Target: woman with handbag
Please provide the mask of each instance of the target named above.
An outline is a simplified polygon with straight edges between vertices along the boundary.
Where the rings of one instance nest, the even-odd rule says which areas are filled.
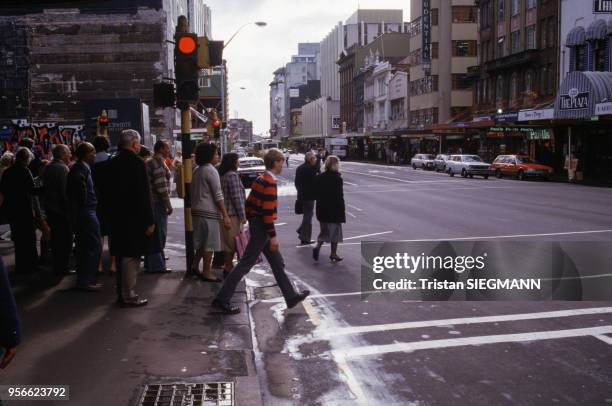
[[[224,198],[224,202],[231,224],[230,228],[222,228],[221,234],[222,240],[222,249],[224,253],[224,268],[223,272],[225,277],[233,268],[233,259],[236,252],[236,238],[241,232],[242,225],[246,223],[245,204],[245,190],[237,172],[239,165],[239,156],[235,153],[227,153],[223,157],[218,170],[221,178],[221,185]]]
[[[338,157],[330,154],[325,161],[325,172],[317,176],[315,182],[316,204],[316,215],[317,219],[320,223],[320,233],[317,239],[317,244],[313,251],[313,258],[318,262],[320,250],[324,242],[331,243],[331,251],[330,260],[333,262],[338,262],[344,259],[337,255],[337,244],[343,241],[342,228],[342,223],[346,223],[345,208],[345,204],[343,194],[343,180],[340,174],[340,162]]]

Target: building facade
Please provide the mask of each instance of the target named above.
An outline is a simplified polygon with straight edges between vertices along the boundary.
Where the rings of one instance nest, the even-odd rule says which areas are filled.
[[[231,139],[235,145],[246,146],[253,142],[253,125],[252,121],[247,120],[239,118],[235,118],[233,119],[229,119],[227,127],[229,131],[230,140]]]
[[[429,13],[430,25],[426,33],[430,39],[429,50],[431,61],[426,61],[427,65],[423,64],[423,7],[424,1],[411,1],[411,24],[409,28],[411,57],[410,80],[410,109],[411,123],[413,127],[426,130],[439,123],[445,123],[456,117],[464,114],[472,108],[472,94],[471,83],[467,76],[467,68],[477,64],[478,34],[477,23],[478,11],[473,0],[431,0]]]

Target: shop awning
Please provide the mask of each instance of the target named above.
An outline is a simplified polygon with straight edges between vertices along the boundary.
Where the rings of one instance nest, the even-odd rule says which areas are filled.
[[[608,33],[607,24],[603,19],[597,19],[590,24],[587,28],[585,37],[587,41],[592,40],[605,39]]]
[[[612,100],[612,72],[583,72],[575,71],[568,74],[561,84],[557,93],[555,104],[555,119],[587,119],[595,115],[595,110],[596,104]]]
[[[566,38],[566,46],[569,47],[579,46],[584,45],[586,40],[585,37],[585,29],[581,26],[577,26],[570,30]]]

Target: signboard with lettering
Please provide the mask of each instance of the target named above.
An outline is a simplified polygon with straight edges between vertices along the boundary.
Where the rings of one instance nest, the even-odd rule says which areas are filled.
[[[498,122],[513,122],[518,120],[518,113],[516,112],[507,112],[505,113],[496,114],[494,119]]]
[[[596,13],[611,13],[612,11],[612,0],[594,0],[593,3],[593,12]]]
[[[422,0],[422,38],[421,57],[424,71],[428,74],[431,66],[431,0]]]
[[[568,90],[568,94],[561,94],[560,97],[559,110],[563,111],[566,110],[572,110],[589,109],[589,92],[581,92],[576,88],[572,88]]]
[[[552,120],[554,117],[554,109],[550,108],[548,109],[522,110],[518,114],[518,121],[525,121],[546,120]]]
[[[596,104],[595,109],[595,114],[596,116],[603,115],[612,115],[612,102],[607,102],[605,103],[600,103]]]

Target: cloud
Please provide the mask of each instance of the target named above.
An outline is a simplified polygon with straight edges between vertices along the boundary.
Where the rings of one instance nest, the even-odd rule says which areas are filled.
[[[333,28],[340,21],[344,22],[357,8],[358,1],[345,0],[251,0],[205,0],[212,13],[212,34],[214,39],[227,41],[235,31],[243,25],[257,21],[265,21],[268,26],[261,28],[253,24],[245,26],[224,51],[224,57],[228,63],[229,103],[228,114],[233,119],[237,113],[240,118],[254,121],[254,133],[266,133],[270,127],[269,98],[269,84],[272,80],[274,70],[286,64],[297,51],[297,42],[320,42]],[[359,0],[359,8],[404,9],[404,21],[409,21],[410,0]]]

